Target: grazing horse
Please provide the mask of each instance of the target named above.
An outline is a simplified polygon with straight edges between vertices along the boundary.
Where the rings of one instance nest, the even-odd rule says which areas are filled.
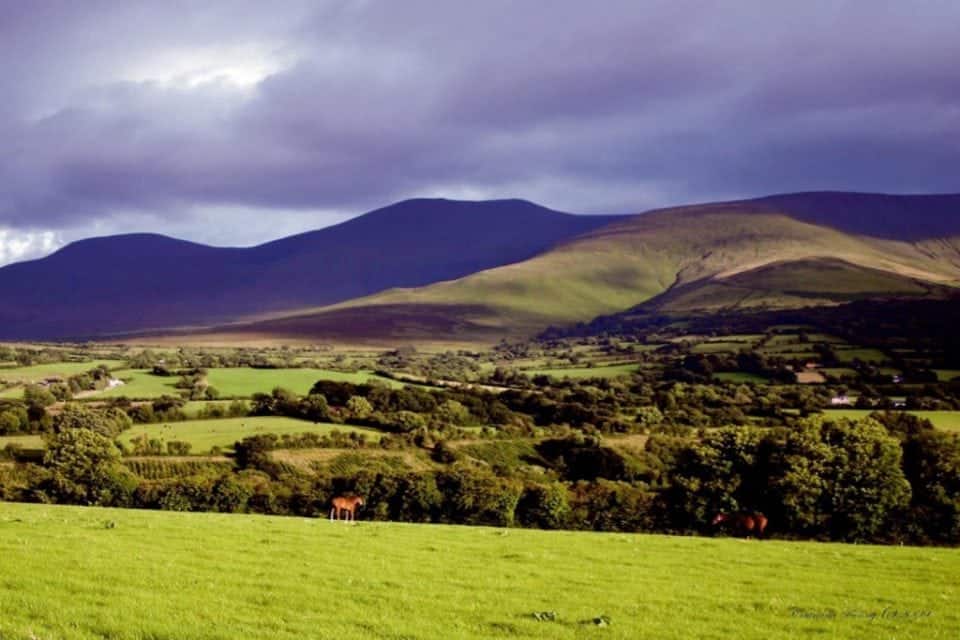
[[[330,513],[330,520],[340,519],[341,514],[342,516],[345,511],[347,516],[344,520],[355,521],[355,513],[358,506],[363,506],[364,502],[362,498],[358,496],[340,496],[333,498]]]
[[[713,527],[729,522],[735,534],[750,537],[752,533],[758,538],[762,537],[769,520],[760,512],[740,512],[736,513],[718,513],[712,522]]]

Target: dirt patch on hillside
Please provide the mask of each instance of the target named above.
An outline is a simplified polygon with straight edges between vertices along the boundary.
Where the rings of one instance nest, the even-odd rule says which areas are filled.
[[[633,434],[629,435],[604,438],[603,444],[614,449],[621,449],[633,453],[638,453],[643,451],[650,436],[643,434]]]

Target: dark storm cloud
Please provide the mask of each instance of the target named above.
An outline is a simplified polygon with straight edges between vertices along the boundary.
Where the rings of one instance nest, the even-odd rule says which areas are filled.
[[[691,201],[805,189],[847,189],[885,191],[956,191],[960,121],[959,40],[960,6],[952,2],[891,3],[857,2],[788,3],[568,2],[152,3],[0,3],[0,54],[8,62],[0,74],[0,132],[6,152],[0,157],[0,227],[27,230],[120,228],[131,219],[180,228],[235,227],[222,241],[248,241],[239,225],[228,225],[231,208],[276,217],[278,228],[318,211],[354,212],[414,195],[523,196],[569,211],[626,211]]]

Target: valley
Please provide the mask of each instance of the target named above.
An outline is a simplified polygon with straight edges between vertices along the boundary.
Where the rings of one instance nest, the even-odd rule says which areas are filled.
[[[362,605],[348,621],[327,623],[342,637],[426,634],[455,628],[464,637],[581,637],[585,634],[722,637],[742,618],[788,629],[792,637],[858,638],[866,628],[937,637],[951,627],[948,547],[960,541],[960,295],[960,260],[952,236],[892,239],[890,226],[850,233],[853,217],[825,227],[808,214],[773,211],[763,199],[658,211],[589,223],[483,268],[407,282],[336,301],[287,309],[265,301],[260,313],[204,326],[207,311],[158,331],[146,330],[147,305],[133,321],[107,298],[77,307],[78,325],[54,313],[26,323],[37,338],[0,343],[0,545],[5,561],[32,568],[8,581],[3,637],[165,637],[286,637],[297,637],[332,614],[327,600],[337,594],[392,603],[373,617]],[[523,583],[468,610],[458,604],[464,585],[440,577],[449,565],[476,562],[469,585]],[[70,578],[84,595],[57,614],[41,611],[39,603],[64,596],[49,580],[67,564],[80,572]],[[770,525],[758,541],[714,519],[719,512],[763,513]],[[365,498],[356,527],[325,521],[333,497],[356,494]],[[94,340],[50,340],[45,326],[102,328]],[[75,555],[82,544],[113,555],[114,563],[87,570]],[[133,619],[117,603],[151,592],[151,614]],[[205,599],[204,614],[187,618],[174,612],[184,597]],[[789,587],[767,578],[741,577],[761,565],[789,577]],[[124,587],[97,599],[85,575]],[[674,615],[692,606],[684,594],[695,587],[706,594],[680,625]],[[917,613],[917,619],[880,619],[891,607]],[[116,325],[98,325],[100,309],[119,309]],[[150,579],[137,578],[136,565],[165,566]],[[322,570],[344,554],[351,558],[348,571]],[[423,593],[411,592],[407,563],[416,570]],[[175,252],[165,256],[202,271],[195,259]],[[72,541],[62,554],[51,549],[55,539]],[[150,535],[148,557],[133,541]],[[834,576],[834,590],[821,589],[826,573]],[[896,594],[882,586],[898,575]]]
[[[959,3],[786,2],[377,2],[54,2],[0,3],[0,309],[0,640],[488,640],[955,639],[960,625],[960,156]]]

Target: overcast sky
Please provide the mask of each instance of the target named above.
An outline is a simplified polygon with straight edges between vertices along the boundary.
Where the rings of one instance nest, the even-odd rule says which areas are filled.
[[[0,263],[42,254],[79,237],[134,231],[153,231],[219,245],[247,245],[326,225],[403,198],[425,196],[464,198],[522,197],[562,210],[589,213],[634,212],[657,206],[803,190],[828,189],[907,193],[960,191],[960,1],[816,2],[557,1],[179,2],[0,0]]]

